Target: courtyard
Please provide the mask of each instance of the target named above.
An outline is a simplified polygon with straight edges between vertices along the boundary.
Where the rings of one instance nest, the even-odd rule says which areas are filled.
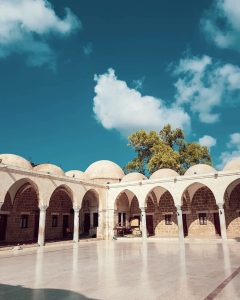
[[[0,252],[0,299],[8,300],[17,299],[71,299],[171,299],[240,299],[240,243],[231,241],[223,243],[219,240],[193,241],[182,244],[178,241],[155,239],[144,241],[140,239],[122,240],[113,241],[99,241],[81,242],[77,244],[66,243],[49,245],[45,247],[36,248],[36,247]]]

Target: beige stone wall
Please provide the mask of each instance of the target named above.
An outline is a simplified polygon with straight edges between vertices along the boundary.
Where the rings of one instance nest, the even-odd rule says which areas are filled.
[[[230,238],[240,238],[240,184],[233,189],[229,196],[227,192],[225,194],[225,215],[226,219],[227,235]]]
[[[218,207],[215,200],[213,193],[206,187],[202,187],[197,190],[193,197],[191,202],[188,192],[186,192],[183,200],[183,204],[182,208],[183,212],[188,212],[187,216],[188,234],[189,237],[215,237],[217,236],[214,224],[214,212],[218,213]],[[199,213],[205,212],[207,216],[207,225],[200,225],[199,218]]]
[[[60,188],[56,190],[53,194],[50,199],[49,206],[47,209],[46,214],[46,221],[45,236],[46,240],[62,239],[63,237],[63,214],[68,215],[69,225],[70,232],[73,233],[73,224],[74,216],[72,207],[73,207],[71,198],[65,190]],[[52,227],[52,216],[53,214],[57,215],[58,219],[58,222],[57,227]]]
[[[29,184],[25,184],[18,190],[12,204],[11,199],[9,194],[7,194],[3,205],[1,210],[6,213],[8,213],[7,226],[6,234],[5,243],[16,243],[29,242],[34,240],[34,235],[35,219],[39,212],[38,207],[38,199],[37,195],[35,191]],[[21,228],[21,218],[22,214],[28,215],[28,228]]]

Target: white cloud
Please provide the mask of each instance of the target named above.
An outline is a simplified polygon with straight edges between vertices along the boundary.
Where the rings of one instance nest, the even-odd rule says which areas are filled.
[[[184,105],[189,106],[192,112],[198,114],[201,122],[208,123],[214,123],[218,121],[220,117],[220,113],[215,110],[224,104],[228,104],[233,101],[240,101],[240,67],[230,64],[222,64],[218,62],[214,62],[210,57],[205,55],[201,57],[194,57],[181,59],[173,74],[178,77],[178,78],[175,84],[176,90],[175,97],[178,105]]]
[[[95,89],[96,96],[94,98],[94,105],[93,110],[97,119],[105,129],[116,129],[124,135],[126,135],[140,129],[153,130],[160,130],[165,124],[170,123],[174,127],[180,127],[188,130],[190,126],[190,117],[183,109],[175,105],[168,107],[163,100],[155,98],[151,96],[144,96],[138,91],[134,89],[130,89],[125,81],[122,81],[117,78],[113,69],[109,69],[107,73],[100,75],[95,75],[96,84]]]
[[[228,150],[221,153],[220,158],[220,163],[217,167],[220,169],[223,169],[227,162],[233,159],[239,158],[240,160],[240,133],[232,133],[229,138],[229,143],[228,141],[227,146]]]
[[[203,30],[207,35],[210,41],[214,42],[216,46],[225,49],[234,49],[240,51],[240,5],[239,0],[215,0],[213,4],[202,19],[201,24]]]
[[[72,12],[67,8],[65,8],[65,16],[62,20],[56,15],[50,3],[46,0],[0,0],[0,58],[6,57],[14,53],[22,54],[26,56],[28,63],[35,66],[39,66],[48,63],[53,64],[54,57],[54,52],[49,45],[47,39],[54,34],[58,36],[65,36],[72,32],[75,29],[79,28],[80,22]]]
[[[142,77],[142,78],[134,80],[133,81],[133,85],[136,90],[141,90],[143,86],[144,80],[145,82],[145,77]]]
[[[202,144],[200,145],[205,146],[210,149],[212,147],[216,145],[216,139],[211,136],[207,135],[205,135],[199,139],[199,144]]]

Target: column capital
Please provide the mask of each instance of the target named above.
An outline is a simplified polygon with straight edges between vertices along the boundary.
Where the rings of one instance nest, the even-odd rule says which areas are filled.
[[[76,204],[74,204],[73,207],[74,212],[77,213],[80,211],[81,207],[80,205]]]
[[[45,213],[48,207],[48,205],[47,204],[43,204],[43,203],[39,205],[40,212],[41,211],[45,211]]]
[[[141,212],[145,212],[146,211],[146,207],[140,207]]]
[[[182,206],[181,205],[177,205],[175,206],[178,211],[181,211],[182,210]]]
[[[224,204],[222,203],[217,203],[218,208],[220,209],[224,209],[224,206],[223,208]]]

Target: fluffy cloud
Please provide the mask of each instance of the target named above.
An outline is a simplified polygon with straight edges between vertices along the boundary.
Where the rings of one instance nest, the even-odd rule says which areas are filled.
[[[176,90],[175,96],[178,105],[184,105],[190,107],[191,111],[198,114],[201,122],[208,123],[214,123],[219,120],[220,114],[215,110],[220,106],[225,104],[231,102],[233,98],[238,102],[240,98],[240,67],[230,64],[222,64],[218,62],[214,62],[210,57],[205,55],[201,57],[188,57],[180,60],[174,71],[174,75],[178,77],[178,78],[175,84]]]
[[[220,163],[218,166],[219,169],[221,169],[225,166],[227,162],[233,159],[239,158],[240,160],[240,133],[234,133],[230,135],[228,144],[227,145],[228,150],[221,153],[220,158]]]
[[[79,28],[80,22],[67,7],[65,10],[65,16],[62,20],[56,15],[50,3],[46,0],[0,0],[0,58],[3,58],[15,53],[26,55],[27,62],[32,65],[39,66],[48,63],[52,64],[55,56],[53,51],[46,40],[54,34],[58,36],[65,36],[72,32],[75,29]]]
[[[116,129],[124,135],[126,135],[135,131],[143,128],[147,130],[160,130],[165,124],[169,123],[173,125],[173,127],[180,127],[188,130],[190,126],[190,119],[187,113],[181,108],[175,105],[168,107],[163,100],[155,98],[151,96],[144,96],[138,91],[134,89],[130,89],[125,81],[122,81],[117,78],[113,69],[109,69],[107,73],[98,76],[95,75],[96,84],[95,89],[96,96],[94,98],[94,105],[93,109],[97,120],[107,129]]]
[[[205,15],[201,21],[201,26],[204,31],[207,35],[210,41],[214,42],[218,47],[225,49],[229,48],[230,49],[234,49],[240,51],[240,9],[239,0],[215,0],[211,8],[207,11]]]
[[[216,139],[211,136],[207,135],[205,135],[199,139],[199,144],[202,144],[200,145],[205,146],[210,149],[212,147],[216,145]]]

